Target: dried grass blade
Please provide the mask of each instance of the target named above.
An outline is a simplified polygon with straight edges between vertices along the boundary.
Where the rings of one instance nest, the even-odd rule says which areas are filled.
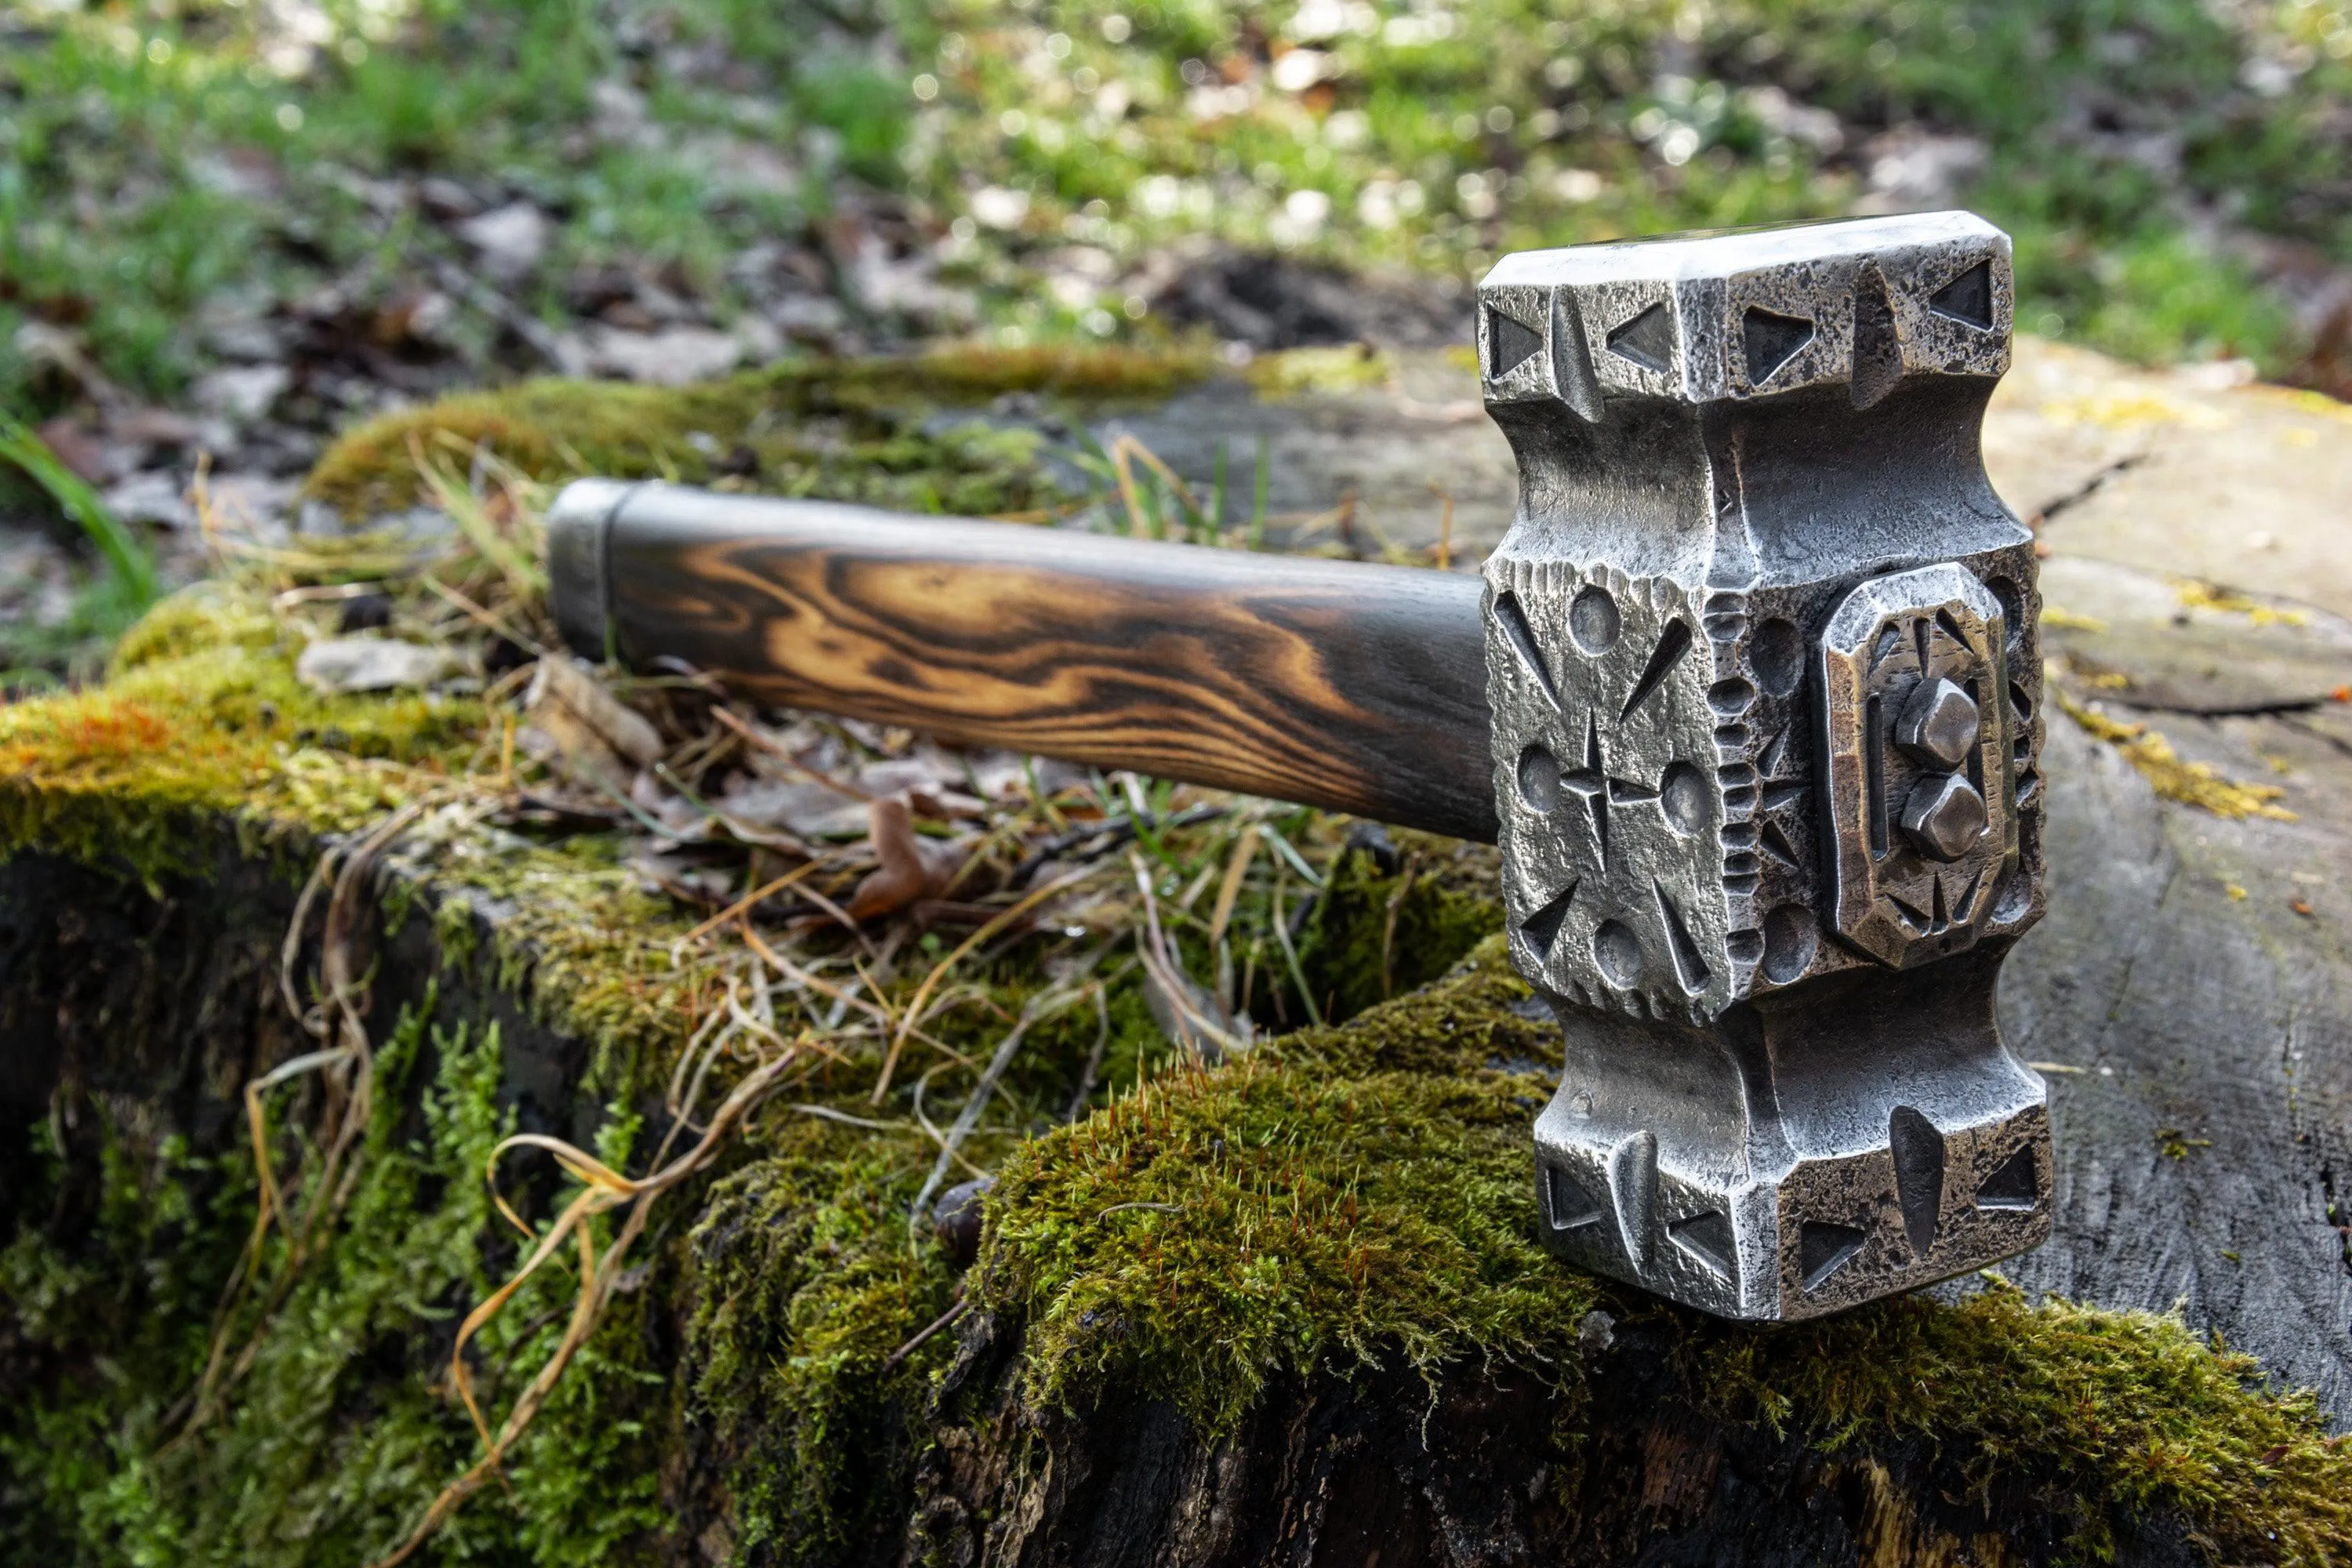
[[[818,856],[789,872],[776,878],[698,924],[679,939],[674,946],[681,949],[714,931],[744,916],[764,900],[792,886],[828,863],[837,863],[841,856]]]
[[[443,511],[450,517],[468,542],[507,582],[510,593],[519,598],[536,598],[546,591],[546,577],[538,564],[512,541],[503,536],[489,518],[479,497],[438,461],[427,458],[416,435],[412,432],[407,442],[412,462]]]
[[[1087,987],[1066,992],[1049,992],[1032,998],[992,1057],[978,1083],[943,1140],[938,1159],[909,1209],[910,1226],[917,1223],[925,1207],[945,1177],[950,1160],[960,1160],[960,1147],[971,1134],[1026,1035],[1034,1025],[1086,995]]]
[[[922,1006],[943,976],[967,955],[1045,900],[1095,874],[1098,867],[1087,866],[1073,871],[1032,892],[982,926],[946,956],[926,976],[908,1007],[903,1011],[869,1101],[879,1106],[887,1094],[894,1070],[908,1035],[922,1014]]]
[[[496,1161],[509,1147],[539,1147],[553,1154],[565,1169],[589,1185],[566,1208],[517,1277],[470,1313],[460,1333],[458,1349],[509,1300],[529,1270],[535,1270],[561,1243],[567,1227],[581,1251],[580,1289],[564,1338],[523,1391],[494,1437],[484,1432],[487,1451],[481,1459],[442,1490],[404,1542],[371,1568],[393,1568],[410,1558],[456,1510],[498,1471],[505,1455],[523,1434],[581,1346],[590,1338],[616,1286],[621,1260],[644,1229],[653,1199],[707,1165],[718,1146],[798,1057],[789,1050],[748,1074],[722,1103],[695,1147],[643,1179],[631,1181],[577,1147],[541,1134],[519,1134],[502,1142],[489,1158],[493,1194]],[[635,1198],[620,1234],[600,1260],[594,1257],[587,1218]],[[470,1380],[453,1351],[452,1372],[479,1431],[485,1425],[470,1395]]]

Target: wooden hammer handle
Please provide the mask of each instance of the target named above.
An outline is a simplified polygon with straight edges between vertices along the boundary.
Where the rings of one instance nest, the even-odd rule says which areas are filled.
[[[1002,747],[1279,798],[1484,841],[1496,837],[1478,579],[1438,572],[1127,540],[1048,528],[905,515],[835,503],[725,495],[666,485],[581,480],[560,496],[549,520],[552,610],[569,645],[585,656],[639,664],[667,654],[683,659],[757,701],[905,726],[953,741]]]

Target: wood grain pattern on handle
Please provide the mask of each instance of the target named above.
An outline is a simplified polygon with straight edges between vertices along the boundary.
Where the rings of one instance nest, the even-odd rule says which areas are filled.
[[[565,489],[549,518],[554,611],[569,643],[590,658],[612,652],[635,666],[670,654],[719,676],[731,690],[760,701],[906,726],[953,741],[998,746],[1309,804],[1472,839],[1495,835],[1478,579],[1439,572],[1156,543],[1020,525],[909,516],[851,506],[584,479]]]

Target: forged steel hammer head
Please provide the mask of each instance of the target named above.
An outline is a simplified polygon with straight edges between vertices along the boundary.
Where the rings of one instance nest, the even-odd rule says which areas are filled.
[[[1718,1314],[1751,1319],[1805,1318],[1971,1269],[2038,1244],[2049,1232],[2052,1168],[2044,1085],[2005,1049],[1993,1017],[2000,960],[2042,911],[2036,571],[2031,535],[1990,489],[1979,454],[1981,414],[2010,358],[2013,289],[2007,237],[1969,214],[1948,213],[1515,254],[1480,285],[1478,337],[1486,405],[1515,447],[1522,482],[1517,521],[1486,566],[1486,639],[1496,794],[1514,959],[1566,1026],[1566,1074],[1537,1125],[1539,1213],[1550,1246],[1570,1260]]]

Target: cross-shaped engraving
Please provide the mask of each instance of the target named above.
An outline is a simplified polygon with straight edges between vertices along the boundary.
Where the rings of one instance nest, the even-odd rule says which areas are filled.
[[[1560,774],[1559,785],[1583,801],[1593,829],[1600,866],[1607,870],[1611,806],[1655,800],[1659,793],[1655,787],[1642,783],[1611,776],[1596,714],[1589,714],[1584,764]]]

